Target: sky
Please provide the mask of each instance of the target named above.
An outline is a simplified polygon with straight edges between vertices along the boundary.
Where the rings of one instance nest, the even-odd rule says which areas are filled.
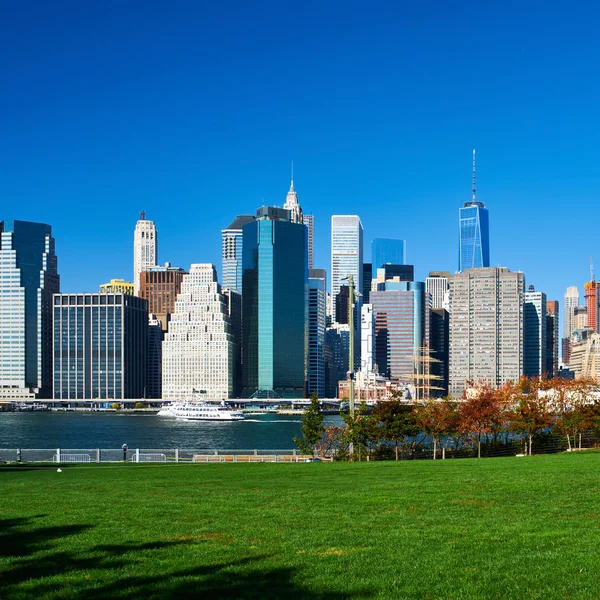
[[[457,270],[458,210],[471,196],[471,150],[476,147],[478,199],[490,210],[490,263],[524,271],[526,281],[562,304],[566,286],[582,284],[589,279],[590,256],[600,265],[598,234],[600,184],[599,123],[600,5],[589,2],[380,2],[374,1],[236,2],[121,0],[34,2],[26,1],[0,5],[0,218],[45,222],[53,225],[63,292],[97,291],[98,285],[116,277],[132,280],[133,231],[141,209],[158,225],[159,261],[188,268],[191,263],[213,262],[221,272],[221,231],[237,214],[252,213],[262,204],[283,205],[290,181],[290,162],[294,160],[294,182],[304,212],[315,214],[315,266],[330,269],[330,223],[332,214],[359,214],[364,225],[366,262],[373,237],[395,237],[407,240],[407,258],[422,280],[430,270]]]

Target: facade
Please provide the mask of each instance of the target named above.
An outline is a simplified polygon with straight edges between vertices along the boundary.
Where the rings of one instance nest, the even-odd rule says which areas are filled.
[[[591,328],[588,317],[588,311],[587,307],[576,307],[573,312],[573,331],[580,329],[585,329],[589,327]]]
[[[53,298],[54,322],[54,341],[53,345],[54,365],[54,400],[115,400],[141,398],[147,397],[148,373],[148,321],[147,302],[143,299],[127,294],[55,294]]]
[[[335,299],[347,277],[352,275],[354,279],[355,290],[363,290],[363,228],[360,218],[355,215],[333,215],[332,220],[332,260],[331,267],[333,306],[335,311]],[[334,311],[333,319],[337,322],[337,312]]]
[[[168,322],[175,309],[175,304],[177,297],[181,290],[181,286],[184,278],[187,273],[184,269],[177,267],[172,267],[168,262],[163,266],[159,266],[151,267],[147,270],[140,273],[140,287],[138,295],[148,301],[148,308],[150,313],[154,314],[161,324],[164,333],[168,327]]]
[[[567,365],[569,364],[570,344],[571,336],[574,330],[574,309],[579,306],[579,291],[577,286],[571,286],[567,288],[564,298],[563,338],[562,347],[562,362]]]
[[[372,264],[376,270],[386,264],[391,264],[402,265],[406,264],[406,240],[383,238],[375,238],[372,243]]]
[[[360,332],[361,346],[361,364],[360,371],[366,373],[375,372],[374,348],[375,334],[375,324],[373,312],[373,306],[370,304],[363,304],[361,311],[361,328]]]
[[[45,398],[52,397],[52,295],[61,291],[55,249],[55,243],[50,225],[23,221],[8,220],[0,222],[0,397]]]
[[[431,305],[432,309],[448,308],[448,277],[450,276],[450,272],[430,272],[428,277],[426,279],[426,291],[430,294],[431,300]]]
[[[230,330],[232,335],[233,349],[233,389],[232,393],[235,398],[240,397],[242,390],[241,388],[242,382],[242,293],[234,290],[223,289],[222,291],[227,303],[227,311],[230,321]]]
[[[134,284],[126,281],[122,279],[111,279],[109,283],[103,284],[100,286],[99,293],[120,294],[125,294],[134,295]]]
[[[482,202],[477,201],[476,192],[475,163],[475,150],[473,150],[473,174],[472,197],[471,201],[465,203],[463,207],[459,209],[459,248],[458,271],[462,272],[468,269],[476,268],[489,267],[490,263],[489,244],[489,218],[488,211]]]
[[[363,304],[369,304],[370,293],[372,285],[372,274],[373,276],[372,267],[372,263],[363,263],[363,288],[361,291],[363,298]]]
[[[257,212],[256,220],[243,226],[243,393],[244,397],[304,397],[306,391],[308,342],[307,319],[308,304],[307,229],[303,224],[291,222],[289,210],[272,207],[262,207]]]
[[[517,381],[523,372],[523,331],[524,275],[520,272],[510,272],[507,268],[493,267],[472,270],[451,275],[449,279],[450,324],[449,335],[450,395],[460,397],[466,388],[467,381],[486,381],[496,388],[509,381]]]
[[[287,194],[285,202],[283,208],[290,212],[290,219],[292,223],[299,224],[303,224],[303,212],[298,200],[298,196],[295,190],[294,185],[293,179],[292,177],[290,188]]]
[[[600,334],[590,331],[587,335],[583,336],[580,341],[574,341],[571,351],[571,356],[570,369],[574,374],[575,379],[579,379],[585,377],[594,379],[600,382]]]
[[[371,291],[377,290],[378,284],[388,281],[398,281],[407,282],[414,281],[414,265],[409,265],[384,264],[382,267],[377,268],[375,276],[372,280]]]
[[[164,399],[174,400],[192,396],[197,396],[209,399],[225,399],[232,396],[234,387],[234,360],[235,350],[226,298],[221,292],[215,268],[212,264],[192,264],[189,274],[185,274],[163,344],[162,379],[162,395]]]
[[[140,273],[158,264],[158,237],[156,228],[154,222],[146,219],[145,211],[142,211],[134,232],[134,270],[133,279],[135,295],[139,295],[140,283]]]
[[[349,326],[346,324],[335,324],[327,328],[325,336],[325,378],[326,396],[329,398],[336,398],[338,393],[338,383],[347,378],[349,359]]]
[[[308,238],[308,268],[313,270],[314,266],[314,215],[309,215],[303,214],[303,221],[307,228]]]
[[[588,326],[596,332],[600,331],[599,327],[600,323],[598,317],[598,310],[600,299],[600,283],[592,279],[592,280],[584,284],[584,290],[585,302],[587,313]]]
[[[546,373],[550,378],[558,376],[559,364],[559,305],[558,301],[549,300],[546,304],[546,311],[547,349],[546,353],[547,359]]]
[[[242,293],[242,268],[243,242],[242,229],[244,225],[254,221],[255,217],[252,215],[238,215],[227,228],[222,230],[222,285],[224,289],[229,289],[237,291],[238,293]]]
[[[414,383],[416,378],[423,375],[424,359],[428,357],[430,310],[430,306],[426,295],[424,282],[407,282],[389,281],[378,285],[377,291],[372,291],[370,296],[375,326],[375,355],[374,360],[380,375],[394,382]]]
[[[529,377],[540,377],[546,374],[547,362],[547,323],[546,319],[547,311],[547,302],[546,295],[542,292],[536,292],[534,286],[530,286],[524,297],[524,314],[523,318],[524,328],[524,347],[523,374]]]
[[[432,396],[439,397],[444,397],[448,395],[449,391],[449,312],[444,308],[432,308],[430,316],[430,349],[432,361],[431,366],[431,373],[434,377],[435,387],[440,389],[432,390]]]
[[[162,396],[162,345],[164,334],[161,321],[156,318],[154,314],[149,314],[148,325],[148,380],[146,397],[152,399],[160,399]]]
[[[321,399],[325,396],[325,353],[324,349],[325,343],[326,317],[326,296],[327,292],[326,281],[326,269],[309,269],[308,292],[308,395],[316,392]]]

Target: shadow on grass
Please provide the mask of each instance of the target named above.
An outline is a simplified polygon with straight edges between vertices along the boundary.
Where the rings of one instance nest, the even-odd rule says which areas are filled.
[[[373,595],[369,590],[341,593],[309,589],[301,584],[301,571],[292,567],[274,567],[268,564],[269,556],[256,556],[169,572],[164,561],[152,563],[154,557],[147,553],[175,546],[183,546],[194,542],[186,541],[159,541],[137,544],[108,544],[85,547],[85,541],[75,540],[81,548],[80,552],[64,551],[57,548],[66,538],[79,535],[91,529],[91,525],[78,525],[43,527],[37,526],[37,520],[45,515],[41,515],[33,518],[0,519],[0,596],[7,600],[22,598],[60,598],[101,600],[110,598],[131,600],[139,598],[146,600],[193,598],[275,599],[297,600],[303,598],[340,600],[344,598],[368,598]],[[135,575],[137,565],[146,571],[150,563],[152,572],[148,575]]]

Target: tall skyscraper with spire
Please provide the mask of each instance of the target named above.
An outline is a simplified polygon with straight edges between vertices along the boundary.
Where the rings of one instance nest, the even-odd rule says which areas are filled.
[[[490,267],[489,251],[489,218],[488,211],[483,203],[478,201],[476,195],[476,155],[474,148],[473,153],[472,188],[472,198],[470,202],[466,202],[463,207],[459,209],[459,248],[458,269],[459,273],[472,268]]]
[[[296,192],[294,187],[293,170],[293,163],[292,161],[291,182],[290,188],[287,194],[285,203],[283,208],[290,211],[291,215],[291,222],[296,223],[303,224],[303,213],[302,209],[299,204],[297,192]]]
[[[140,275],[142,271],[147,271],[151,267],[156,266],[158,261],[158,246],[157,231],[154,222],[146,219],[145,211],[141,211],[134,233],[134,292],[136,296],[139,295],[140,287]]]

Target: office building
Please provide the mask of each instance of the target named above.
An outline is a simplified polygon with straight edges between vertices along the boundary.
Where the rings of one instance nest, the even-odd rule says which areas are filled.
[[[353,276],[355,289],[359,291],[363,289],[363,228],[359,217],[355,215],[333,215],[332,220],[332,263],[331,267],[332,285],[332,295],[334,299],[334,311],[335,309],[335,298],[339,292],[342,285],[346,284],[349,276]],[[334,321],[337,322],[337,313],[333,312]]]
[[[477,200],[476,193],[475,158],[475,150],[473,150],[473,165],[472,198],[470,202],[466,202],[463,207],[459,209],[459,252],[458,271],[462,272],[468,269],[485,267],[489,267],[490,262],[489,247],[489,218],[488,211],[483,203]]]
[[[406,264],[406,244],[405,240],[382,238],[375,238],[372,242],[372,263],[375,269],[387,264],[403,265]]]
[[[241,291],[230,290],[222,288],[222,292],[226,300],[226,307],[230,322],[230,329],[232,337],[233,351],[233,384],[232,397],[239,398],[242,392],[242,300]]]
[[[430,341],[429,345],[431,358],[430,371],[435,384],[430,396],[437,397],[444,397],[448,395],[449,389],[449,312],[444,308],[432,308],[430,315]]]
[[[430,294],[431,300],[431,305],[432,309],[439,309],[443,308],[448,309],[448,278],[451,274],[448,272],[438,272],[432,271],[426,279],[426,291]]]
[[[326,317],[326,269],[309,269],[308,292],[308,396],[316,392],[321,399],[325,396],[325,353],[324,349],[325,343]]]
[[[175,304],[177,297],[181,290],[181,286],[184,278],[187,273],[184,269],[172,266],[168,262],[163,266],[159,266],[151,267],[147,270],[140,273],[140,287],[138,295],[148,301],[148,309],[161,323],[161,324],[164,333],[168,328],[168,322],[175,309]]]
[[[148,372],[148,316],[146,300],[127,294],[55,294],[53,299],[54,315],[54,400],[114,400],[143,398],[147,396]]]
[[[376,270],[375,276],[372,280],[371,291],[377,290],[379,284],[389,281],[404,282],[409,282],[414,281],[414,265],[408,265],[384,264],[384,265]]]
[[[158,264],[158,234],[154,222],[146,219],[145,211],[142,211],[134,232],[134,270],[133,279],[135,295],[139,295],[140,283],[140,273]]]
[[[509,381],[517,381],[523,373],[523,331],[524,275],[520,272],[510,272],[507,268],[493,267],[469,270],[449,276],[449,291],[450,315],[449,336],[450,394],[454,397],[460,397],[466,388],[467,382],[485,381],[496,388]]]
[[[325,382],[326,396],[329,398],[336,398],[338,393],[338,383],[347,378],[349,361],[349,326],[346,324],[337,324],[337,323],[327,328],[325,335]]]
[[[168,331],[163,341],[162,392],[163,399],[180,399],[186,397],[195,397],[211,399],[226,399],[232,397],[234,386],[234,346],[227,306],[227,301],[218,282],[215,267],[211,264],[192,264],[189,274],[184,275],[180,293],[175,303],[175,308],[168,325]]]
[[[293,174],[292,175],[291,184],[288,192],[286,198],[283,208],[289,211],[290,215],[290,219],[292,223],[299,224],[303,224],[303,212],[298,200],[298,196],[296,191],[294,187]]]
[[[583,307],[579,306],[574,308],[573,315],[573,331],[580,329],[585,329],[590,327],[588,317],[588,311],[587,307]]]
[[[257,210],[256,220],[243,226],[243,354],[243,397],[267,398],[272,397],[303,397],[306,391],[307,371],[307,316],[308,304],[307,229],[303,224],[291,222],[289,210],[273,207],[263,207]]]
[[[361,311],[361,327],[360,331],[361,347],[361,363],[360,370],[364,373],[368,373],[375,372],[374,348],[375,334],[375,322],[373,312],[373,306],[370,304],[363,304]]]
[[[164,334],[161,321],[156,318],[154,314],[149,314],[148,323],[148,381],[146,393],[146,397],[152,399],[160,399],[162,396],[162,343],[164,338]]]
[[[373,273],[372,268],[372,263],[363,263],[363,288],[361,291],[362,295],[362,299],[363,305],[369,303],[370,293],[372,285],[372,277]]]
[[[558,301],[548,300],[546,304],[546,320],[547,342],[547,349],[546,353],[547,361],[546,372],[548,377],[552,378],[558,376],[559,364],[559,341],[560,337],[559,332],[559,305]]]
[[[574,339],[571,351],[571,359],[569,367],[574,374],[575,379],[590,378],[600,381],[600,334],[590,330],[587,334],[578,339]]]
[[[545,293],[536,291],[534,286],[530,286],[524,297],[524,307],[523,318],[524,330],[523,334],[524,342],[523,374],[529,377],[540,377],[546,374],[547,360],[547,301]]]
[[[55,251],[55,243],[50,225],[16,220],[0,221],[0,397],[31,398],[49,398],[52,392],[52,294],[61,291]]]
[[[237,291],[238,293],[242,293],[242,266],[243,244],[242,227],[248,223],[254,221],[255,217],[252,215],[238,215],[227,228],[222,230],[222,285],[224,289],[229,289]]]
[[[417,379],[424,375],[424,366],[429,355],[429,340],[430,306],[426,295],[424,282],[388,281],[377,285],[377,290],[372,291],[370,297],[375,324],[375,354],[374,361],[377,365],[379,374],[395,383],[415,384]]]
[[[109,283],[102,284],[99,289],[99,293],[104,294],[104,293],[113,294],[125,294],[134,295],[135,290],[134,288],[134,284],[126,281],[122,279],[111,279]]]
[[[308,238],[308,268],[313,270],[314,266],[314,215],[303,214],[303,221],[307,228]]]
[[[563,338],[562,345],[562,360],[564,364],[569,365],[570,340],[574,329],[574,314],[575,308],[579,306],[579,289],[575,286],[571,286],[567,288],[564,298]]]

